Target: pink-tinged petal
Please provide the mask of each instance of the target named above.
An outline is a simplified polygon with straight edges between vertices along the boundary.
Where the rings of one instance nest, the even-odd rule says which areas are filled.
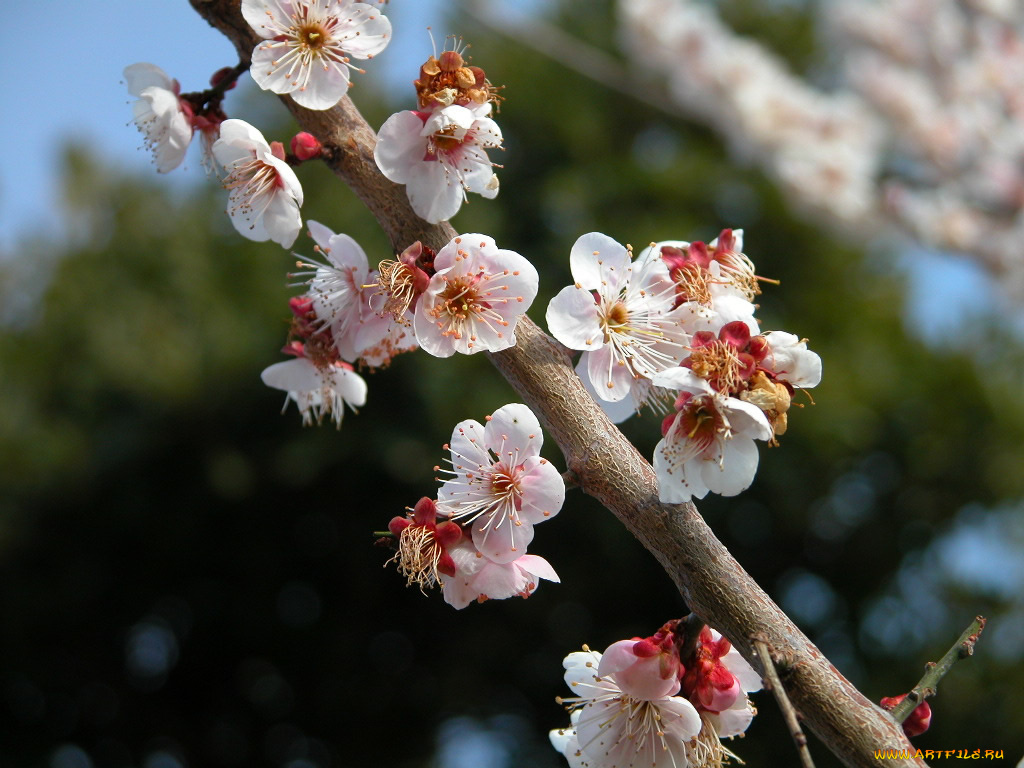
[[[600,327],[600,317],[599,308],[589,290],[572,286],[566,286],[549,303],[546,315],[546,323],[551,334],[563,344],[571,349],[582,350],[599,350],[604,344],[603,334]]]
[[[479,147],[468,145],[455,161],[461,172],[462,183],[466,191],[475,193],[490,199],[494,198],[497,194],[497,188],[489,189],[488,186],[495,176],[493,166],[484,150]]]
[[[441,334],[436,322],[428,315],[429,303],[425,293],[418,302],[414,317],[413,326],[417,342],[422,349],[432,356],[443,358],[451,357],[457,351],[456,340],[453,336],[445,336]]]
[[[638,659],[633,650],[637,640],[620,640],[607,647],[602,654],[597,674],[602,677],[619,672],[636,663]]]
[[[472,525],[472,539],[474,544],[481,553],[490,560],[503,565],[511,563],[524,555],[534,536],[533,526],[525,522],[519,525],[504,515],[492,514],[483,514]],[[488,592],[488,596],[495,596]]]
[[[561,475],[551,463],[539,456],[533,456],[525,461],[520,477],[520,486],[523,492],[521,500],[520,516],[525,521],[532,523],[542,522],[556,515],[564,504],[565,492],[565,485]]]
[[[575,368],[575,372],[580,379],[584,387],[613,423],[618,424],[637,414],[642,406],[651,385],[648,380],[639,381],[635,382],[629,396],[619,401],[611,402],[599,398],[587,372],[587,355],[582,355]]]
[[[738,680],[743,691],[748,693],[761,690],[763,684],[760,676],[733,646],[722,658],[722,662]]]
[[[569,654],[563,661],[564,674],[563,678],[567,686],[573,691],[573,695],[586,698],[591,698],[599,696],[613,688],[606,682],[602,683],[595,679],[601,659],[601,654],[593,651],[578,651]]]
[[[743,437],[734,437],[725,441],[722,450],[721,461],[703,461],[701,476],[704,482],[711,491],[724,496],[735,496],[750,486],[755,476],[759,460],[758,448],[753,440]]]
[[[630,274],[630,257],[626,248],[611,238],[599,232],[593,232],[581,236],[572,247],[570,254],[570,266],[574,281],[587,290],[597,290],[603,294],[615,294]]]
[[[407,195],[415,213],[428,222],[434,224],[451,219],[460,209],[465,197],[465,193],[457,177],[452,174],[439,162],[421,162],[412,166],[408,173],[406,184]]]
[[[470,110],[458,105],[452,105],[442,109],[432,112],[426,121],[421,127],[420,132],[422,136],[429,136],[444,131],[448,131],[454,128],[458,131],[465,131],[471,128],[476,118]]]
[[[542,557],[528,554],[519,558],[515,563],[523,571],[535,577],[550,581],[556,583],[560,583],[560,578],[547,560]]]
[[[662,724],[666,734],[670,734],[675,741],[687,743],[698,734],[702,726],[702,722],[699,714],[691,702],[681,697],[671,697],[659,703],[659,707],[662,712]]]
[[[403,111],[391,115],[379,131],[374,152],[374,157],[377,165],[386,178],[396,183],[405,184],[411,169],[422,161],[427,149],[426,139],[419,135],[424,123],[413,111]]]
[[[455,575],[451,577],[445,575],[441,576],[443,597],[445,601],[457,609],[462,609],[479,598],[479,592],[475,591],[472,583],[474,578],[486,561],[469,542],[462,541],[454,547],[448,549],[448,553],[453,559],[456,569]]]
[[[475,117],[472,127],[478,142],[482,145],[488,147],[496,147],[501,145],[503,141],[503,135],[499,127],[495,121],[486,117]]]
[[[313,110],[325,110],[335,106],[348,91],[350,84],[348,72],[348,67],[340,64],[333,64],[325,67],[319,62],[312,62],[313,71],[308,82],[302,87],[295,88],[289,92],[294,101],[301,106]]]
[[[747,730],[753,719],[754,713],[746,696],[740,696],[732,708],[710,715],[720,738],[729,738],[740,735]]]
[[[131,95],[139,97],[144,89],[154,87],[173,92],[174,81],[159,67],[153,64],[145,62],[141,62],[126,67],[123,71],[123,75],[127,89]]]
[[[309,234],[317,245],[326,253],[329,253],[330,247],[330,239],[336,235],[331,229],[320,223],[313,220],[307,220],[306,224]]]
[[[325,250],[329,261],[339,269],[351,269],[357,287],[363,285],[367,276],[369,269],[368,259],[362,247],[349,235],[342,233],[332,234],[328,241],[328,246]]]
[[[477,473],[481,467],[487,467],[492,462],[486,448],[485,429],[478,421],[471,419],[460,421],[454,428],[449,446],[452,456],[453,468],[456,472],[465,473]]]
[[[611,345],[606,345],[598,349],[586,353],[587,359],[588,372],[598,397],[610,401],[618,401],[627,397],[635,380],[629,366],[617,359]]]
[[[538,456],[543,443],[543,436],[538,419],[528,407],[519,403],[510,403],[496,410],[485,426],[485,445],[503,462],[512,461],[514,466],[520,464],[528,458]]]
[[[392,26],[388,18],[382,14],[378,8],[364,3],[353,3],[347,11],[347,15],[363,14],[363,20],[355,25],[357,32],[346,39],[342,46],[345,51],[354,58],[363,59],[370,58],[382,52],[390,42],[392,30]]]

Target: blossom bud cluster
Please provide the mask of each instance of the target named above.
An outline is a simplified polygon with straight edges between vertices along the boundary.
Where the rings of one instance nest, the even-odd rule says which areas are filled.
[[[485,150],[501,147],[503,139],[500,129],[490,117],[492,106],[499,98],[480,67],[470,66],[456,44],[456,49],[443,51],[439,57],[431,55],[421,68],[419,79],[415,81],[418,109],[394,113],[381,127],[374,153],[378,168],[391,181],[405,185],[410,204],[417,215],[431,223],[448,220],[457,213],[470,191],[492,200],[498,193],[499,181]]]
[[[397,541],[396,561],[400,573],[423,590],[441,584],[445,601],[460,610],[473,601],[531,595],[541,578],[556,582],[560,579],[546,559],[526,553],[534,535],[533,526],[556,516],[564,501],[565,487],[559,472],[539,454],[544,440],[538,420],[526,405],[515,403],[503,406],[486,418],[486,426],[470,418],[456,425],[449,445],[451,470],[444,470],[450,477],[441,484],[436,502],[424,497],[407,516],[393,518],[388,529]]]
[[[569,256],[574,284],[562,289],[548,305],[547,324],[552,334],[568,348],[582,351],[576,373],[614,421],[622,421],[646,404],[663,413],[662,438],[653,456],[661,501],[679,504],[712,492],[735,496],[751,484],[759,461],[755,439],[774,443],[786,430],[794,391],[818,385],[821,375],[821,358],[807,349],[806,342],[787,332],[760,332],[752,299],[761,291],[753,263],[743,252],[743,231],[726,229],[712,243],[676,241],[653,243],[633,261],[631,251],[600,232],[579,237]]]
[[[718,766],[733,755],[720,741],[744,734],[756,713],[746,694],[761,689],[760,677],[720,633],[705,626],[691,644],[687,645],[678,620],[673,620],[649,637],[618,641],[601,653],[585,649],[568,655],[564,660],[565,680],[574,696],[557,698],[570,712],[570,726],[550,731],[551,745],[568,759],[570,765],[591,768],[674,768]],[[686,658],[680,658],[679,649],[684,645],[694,646]]]

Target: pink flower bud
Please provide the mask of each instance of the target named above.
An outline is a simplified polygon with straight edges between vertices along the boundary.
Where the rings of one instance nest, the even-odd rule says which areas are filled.
[[[290,145],[292,154],[296,156],[299,160],[305,161],[313,159],[321,155],[322,146],[315,136],[307,132],[301,132],[292,137]]]
[[[922,701],[902,723],[903,731],[909,739],[926,732],[929,728],[932,714],[928,701]],[[902,694],[895,697],[882,697],[880,704],[885,710],[893,710],[908,694]]]

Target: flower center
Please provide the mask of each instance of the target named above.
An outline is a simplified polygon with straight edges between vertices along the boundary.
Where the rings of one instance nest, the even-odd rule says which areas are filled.
[[[491,489],[492,493],[506,503],[511,502],[518,510],[522,493],[515,470],[509,470],[499,463],[494,468],[491,475]]]
[[[744,379],[743,374],[745,367],[733,346],[723,340],[717,339],[707,345],[695,348],[689,358],[689,366],[696,375],[708,381],[712,387],[721,392],[734,392],[742,386]]]
[[[701,451],[705,450],[713,444],[720,433],[725,432],[727,428],[724,418],[714,406],[709,396],[705,395],[691,398],[681,412],[678,424],[678,430],[697,446]]]
[[[464,140],[456,137],[455,132],[459,129],[455,126],[450,126],[430,136],[435,152],[449,152],[457,148],[462,144]]]
[[[306,48],[312,52],[317,52],[329,43],[330,38],[326,30],[318,23],[307,23],[298,28],[297,37],[302,47]]]

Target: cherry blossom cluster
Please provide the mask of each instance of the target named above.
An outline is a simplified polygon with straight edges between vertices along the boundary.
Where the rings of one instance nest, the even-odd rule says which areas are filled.
[[[481,68],[470,66],[456,44],[456,49],[443,51],[439,57],[431,55],[421,68],[419,79],[414,82],[417,95],[417,109],[394,113],[381,127],[374,153],[378,168],[391,181],[405,185],[410,204],[417,215],[431,223],[449,220],[457,213],[470,191],[492,200],[499,192],[499,181],[487,153],[487,149],[500,148],[503,140],[499,127],[490,116],[493,104],[500,98]]]
[[[534,267],[518,253],[499,249],[491,238],[478,234],[459,235],[437,253],[418,242],[371,271],[366,253],[349,235],[337,234],[316,221],[307,222],[320,259],[299,259],[297,276],[305,277],[306,294],[291,301],[293,320],[289,339],[283,351],[298,359],[270,367],[262,374],[265,384],[289,392],[289,399],[298,403],[304,423],[321,422],[329,414],[340,428],[344,402],[356,407],[365,401],[365,384],[352,368],[385,368],[396,355],[420,348],[437,357],[506,349],[516,343],[515,329],[538,293],[538,276]],[[351,381],[359,380],[358,397],[352,396]]]
[[[762,167],[777,180],[795,207],[859,236],[872,236],[885,221],[933,246],[970,254],[984,266],[1005,277],[1009,290],[1024,291],[1024,269],[1018,256],[1024,225],[1024,155],[1024,5],[990,0],[966,3],[955,0],[844,0],[824,5],[834,53],[840,62],[841,87],[825,93],[790,72],[783,60],[756,42],[736,35],[720,21],[708,4],[691,0],[620,0],[626,51],[640,64],[667,76],[674,102],[724,136],[737,156]]]
[[[806,341],[783,331],[760,333],[752,300],[760,291],[754,265],[743,252],[742,230],[725,230],[712,242],[666,241],[650,245],[634,261],[630,250],[600,232],[579,237],[569,255],[574,284],[562,289],[548,305],[547,322],[550,332],[568,348],[582,351],[576,373],[614,421],[622,421],[644,405],[666,413],[653,464],[658,475],[660,500],[675,504],[703,497],[710,491],[729,496],[740,493],[752,483],[759,460],[755,440],[774,442],[788,428],[788,413],[795,390],[817,386],[821,377],[821,358],[807,349]]]
[[[583,651],[571,653],[563,661],[564,679],[574,695],[556,699],[570,711],[570,726],[550,731],[550,742],[574,768],[676,768],[718,766],[734,755],[720,740],[744,734],[756,713],[746,694],[761,689],[760,677],[719,632],[705,627],[687,644],[683,623],[673,619],[650,637],[616,641],[601,654],[583,646]],[[680,648],[693,647],[684,659],[680,657]]]
[[[440,486],[436,502],[424,496],[406,516],[393,518],[388,527],[398,547],[393,560],[409,585],[417,584],[423,591],[440,583],[445,601],[459,610],[473,601],[531,595],[541,578],[556,582],[560,579],[546,559],[526,553],[534,535],[533,527],[556,515],[564,503],[565,487],[560,473],[539,453],[544,440],[537,418],[527,406],[516,403],[503,406],[486,418],[485,426],[470,418],[457,424],[445,449],[450,452],[448,479]]]

